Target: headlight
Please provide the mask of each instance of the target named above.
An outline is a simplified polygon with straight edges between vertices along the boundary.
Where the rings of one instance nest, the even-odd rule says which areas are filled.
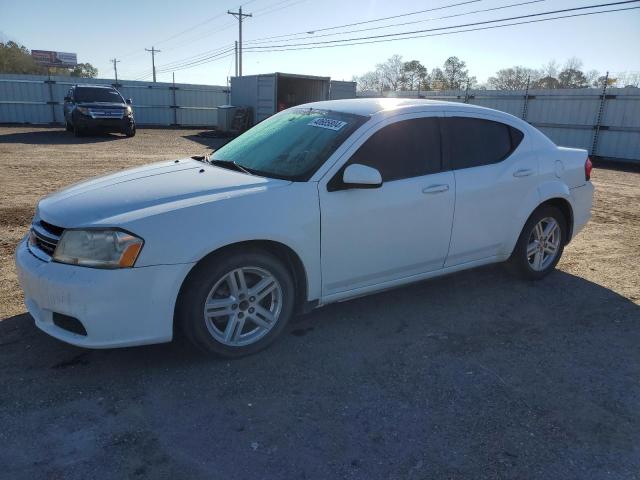
[[[126,106],[126,114],[127,116],[131,116],[133,112],[131,106]]]
[[[53,257],[55,261],[63,263],[100,268],[125,268],[133,266],[142,248],[144,241],[130,233],[118,230],[65,230],[57,245]]]
[[[78,112],[84,115],[90,115],[90,109],[86,107],[81,107],[79,106],[75,108]]]

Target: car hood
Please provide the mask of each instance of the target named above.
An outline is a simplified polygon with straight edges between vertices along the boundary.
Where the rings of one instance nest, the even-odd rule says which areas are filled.
[[[117,226],[136,219],[198,204],[225,199],[240,195],[255,194],[275,187],[287,185],[292,182],[246,174],[210,165],[190,158],[152,164],[81,182],[47,196],[39,202],[37,216],[48,223],[65,228],[81,227],[102,225]]]

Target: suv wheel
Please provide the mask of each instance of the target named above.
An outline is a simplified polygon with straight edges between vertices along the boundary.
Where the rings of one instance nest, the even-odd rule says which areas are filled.
[[[227,357],[238,357],[257,352],[272,343],[282,332],[293,314],[295,293],[292,277],[281,261],[267,252],[259,251],[251,251],[222,256],[215,256],[205,260],[191,273],[182,290],[176,311],[176,321],[191,342],[205,351]]]
[[[75,136],[77,137],[81,137],[85,135],[85,131],[82,129],[76,124],[74,124],[73,127],[73,131]]]
[[[536,280],[544,277],[554,269],[561,257],[567,237],[567,228],[565,216],[557,208],[550,206],[544,206],[536,210],[531,216],[525,225],[512,255],[510,261],[525,278]]]
[[[123,132],[127,137],[131,137],[135,136],[136,132],[136,127],[134,123],[130,124]]]

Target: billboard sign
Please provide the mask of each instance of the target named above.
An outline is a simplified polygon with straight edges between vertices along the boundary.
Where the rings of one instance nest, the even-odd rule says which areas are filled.
[[[35,62],[44,66],[51,67],[74,68],[77,64],[77,54],[73,53],[37,50],[31,50],[31,55]]]

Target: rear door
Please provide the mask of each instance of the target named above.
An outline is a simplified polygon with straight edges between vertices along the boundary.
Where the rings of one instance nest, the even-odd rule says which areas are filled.
[[[448,250],[453,212],[455,186],[452,172],[442,171],[440,129],[438,116],[412,118],[388,119],[351,147],[345,156],[348,160],[334,167],[319,183],[321,214],[321,255],[324,296],[373,286],[442,268]],[[384,184],[378,189],[339,188],[345,166],[355,163],[370,166],[380,171]]]
[[[446,162],[455,175],[456,199],[450,250],[445,265],[447,267],[498,256],[510,255],[510,240],[513,236],[513,228],[518,228],[518,212],[524,199],[537,187],[538,164],[536,156],[532,154],[521,131],[500,121],[500,117],[471,113],[460,114],[450,112],[443,122],[443,136]]]

